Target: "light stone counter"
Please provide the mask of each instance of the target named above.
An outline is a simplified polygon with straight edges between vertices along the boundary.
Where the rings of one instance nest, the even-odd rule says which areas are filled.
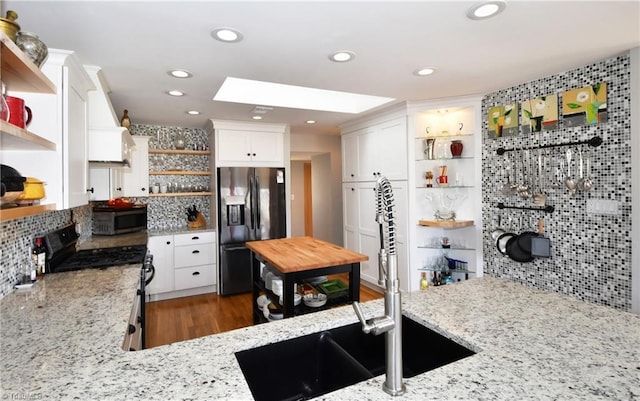
[[[125,352],[120,348],[135,289],[138,266],[65,273],[48,276],[31,290],[14,292],[0,300],[1,360],[1,399],[102,400],[252,400],[252,396],[235,359],[234,352],[289,338],[355,322],[353,310],[348,306],[137,352]],[[388,396],[380,389],[384,375],[323,396],[327,400],[597,400],[640,400],[640,317],[635,315],[528,288],[506,281],[485,277],[403,296],[403,306],[406,314],[474,349],[478,354],[406,380],[407,393],[402,399]],[[367,317],[380,314],[383,301],[377,300],[363,304]]]

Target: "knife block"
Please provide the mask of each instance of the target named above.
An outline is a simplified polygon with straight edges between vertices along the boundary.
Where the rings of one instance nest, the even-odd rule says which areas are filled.
[[[202,228],[206,226],[206,222],[202,214],[203,213],[198,212],[197,215],[196,221],[192,221],[188,222],[189,229],[193,229]]]

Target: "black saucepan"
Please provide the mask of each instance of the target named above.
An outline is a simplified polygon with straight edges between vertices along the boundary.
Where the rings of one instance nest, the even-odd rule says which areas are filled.
[[[519,246],[519,242],[518,240],[519,236],[513,236],[507,241],[506,248],[507,254],[512,260],[523,263],[531,262],[534,258],[531,255],[531,250],[526,251]],[[530,246],[530,240],[529,243]]]

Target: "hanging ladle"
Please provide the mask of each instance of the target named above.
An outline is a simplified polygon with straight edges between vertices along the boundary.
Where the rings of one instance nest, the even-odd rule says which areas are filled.
[[[576,181],[572,178],[571,177],[571,165],[572,153],[571,149],[567,149],[566,153],[567,165],[567,175],[565,179],[565,183],[566,187],[570,190],[572,194],[575,194],[577,189],[577,185]]]
[[[587,192],[592,189],[593,185],[593,182],[591,178],[590,154],[588,150],[587,152],[586,159],[586,176],[582,181],[582,187],[581,189],[586,192]]]

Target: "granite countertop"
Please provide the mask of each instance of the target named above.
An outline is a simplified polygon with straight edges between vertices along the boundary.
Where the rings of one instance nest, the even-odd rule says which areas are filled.
[[[289,338],[356,322],[352,307],[347,306],[136,352],[122,351],[121,346],[135,290],[139,266],[122,266],[98,271],[89,270],[51,275],[29,290],[16,291],[0,300],[0,344],[1,348],[0,387],[2,398],[112,400],[148,399],[169,400],[248,400],[253,398],[234,357],[234,352]],[[385,375],[321,396],[326,400],[400,399],[417,400],[552,400],[638,400],[640,392],[640,316],[586,303],[560,295],[527,288],[504,280],[485,277],[403,296],[403,309],[405,314],[473,349],[478,354],[406,380],[407,393],[401,398],[388,396],[380,389]],[[382,299],[362,304],[367,317],[378,316],[383,309]]]

